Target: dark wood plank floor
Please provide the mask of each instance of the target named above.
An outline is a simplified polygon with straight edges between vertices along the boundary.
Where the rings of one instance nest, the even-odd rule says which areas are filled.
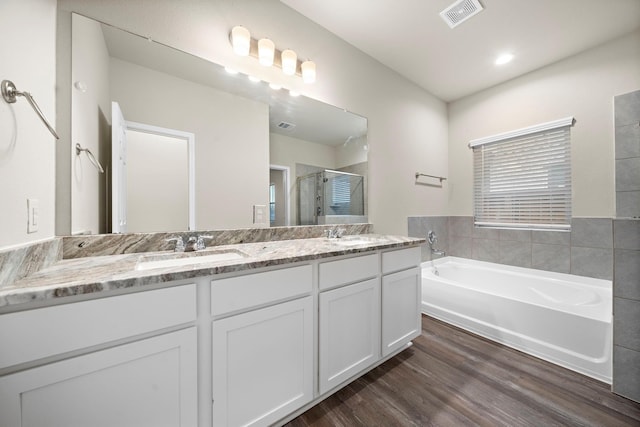
[[[422,336],[414,340],[414,346],[378,367],[287,424],[288,427],[311,426],[472,426],[633,426],[640,427],[640,404],[611,393],[608,385],[477,336],[424,315]]]

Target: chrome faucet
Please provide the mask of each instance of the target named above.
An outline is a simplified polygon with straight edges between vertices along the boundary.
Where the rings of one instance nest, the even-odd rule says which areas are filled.
[[[205,239],[212,239],[214,236],[204,235],[199,235],[197,238],[194,236],[189,237],[186,246],[185,251],[189,252],[192,251],[197,251],[202,250],[206,248]]]
[[[427,235],[427,239],[430,247],[431,253],[433,255],[445,256],[446,255],[445,251],[436,249],[436,245],[437,241],[437,237],[434,231],[430,230]]]
[[[185,250],[185,244],[183,239],[181,236],[177,237],[166,239],[167,243],[168,242],[176,241],[175,242],[174,252],[184,252]]]
[[[341,238],[344,234],[347,231],[343,228],[338,228],[336,225],[336,227],[325,230],[326,237],[331,239],[332,238]]]

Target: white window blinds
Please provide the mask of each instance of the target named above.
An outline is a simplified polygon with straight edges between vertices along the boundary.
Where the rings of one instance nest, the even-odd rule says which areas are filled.
[[[568,118],[482,139],[471,141],[470,145],[473,149],[474,167],[474,220],[476,226],[514,228],[547,229],[569,229],[571,216],[571,185],[570,130],[574,120]]]

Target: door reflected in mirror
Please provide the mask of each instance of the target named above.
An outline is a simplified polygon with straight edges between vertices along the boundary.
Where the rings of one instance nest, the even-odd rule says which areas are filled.
[[[71,232],[103,233],[108,231],[123,232],[199,230],[296,225],[301,224],[298,178],[319,170],[334,170],[361,176],[361,214],[316,215],[312,222],[367,222],[367,122],[366,118],[303,96],[291,97],[286,90],[272,90],[266,82],[252,83],[243,75],[226,73],[222,66],[79,15],[72,14],[72,141],[79,141],[101,155],[99,160],[106,165],[110,178],[103,182],[91,179],[91,171],[72,171],[72,176],[81,177],[71,181]],[[158,129],[178,129],[192,134],[195,141],[188,155],[193,157],[191,195],[169,195],[170,186],[184,187],[183,179],[169,179],[166,174],[178,164],[184,165],[184,151],[166,156],[165,163],[160,163],[161,152],[169,151],[141,143],[135,157],[120,159],[120,140],[112,146],[112,136],[119,136],[118,118],[111,110],[111,102],[117,102],[124,113],[123,123],[143,123]],[[269,206],[268,213],[259,225],[254,222],[254,206]],[[135,189],[123,187],[130,175],[138,177]],[[97,201],[94,195],[106,193],[108,202]],[[84,164],[73,164],[72,168],[85,168]],[[124,150],[132,156],[133,146]],[[175,214],[181,222],[169,220]],[[123,175],[121,169],[134,169]],[[148,201],[143,195],[157,197]]]

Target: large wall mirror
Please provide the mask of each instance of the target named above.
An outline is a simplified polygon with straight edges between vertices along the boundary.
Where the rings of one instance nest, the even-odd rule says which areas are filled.
[[[71,143],[90,149],[104,166],[105,172],[101,175],[84,153],[72,153],[69,214],[72,234],[119,232],[173,231],[360,222],[367,222],[367,118],[303,96],[293,96],[285,89],[271,88],[266,82],[251,82],[246,75],[229,73],[222,66],[83,16],[72,13],[71,68]]]

